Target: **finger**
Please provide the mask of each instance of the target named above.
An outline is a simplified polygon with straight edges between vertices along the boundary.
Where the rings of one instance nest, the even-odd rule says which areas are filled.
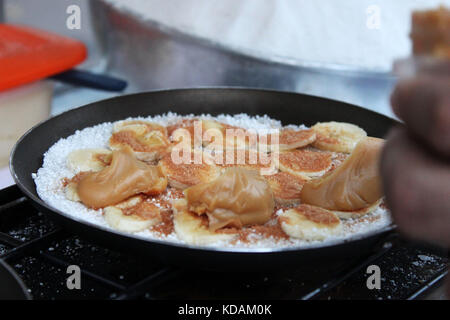
[[[437,152],[446,157],[450,157],[450,77],[443,77],[437,78],[426,75],[412,80],[407,80],[399,82],[391,97],[391,103],[395,114],[404,121],[409,130]]]
[[[410,236],[424,240],[446,245],[450,245],[450,165],[442,160],[435,159],[410,137],[405,128],[401,127],[393,130],[389,135],[382,154],[381,165],[381,172],[383,180],[383,187],[387,202],[396,223],[401,231]]]
[[[418,70],[419,74],[427,74],[435,76],[447,76],[447,78],[450,74],[450,61],[446,60],[445,61],[441,60],[437,61],[425,59],[420,65]]]

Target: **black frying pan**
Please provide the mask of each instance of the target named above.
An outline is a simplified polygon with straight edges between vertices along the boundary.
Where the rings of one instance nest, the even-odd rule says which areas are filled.
[[[61,138],[71,135],[77,130],[103,122],[120,120],[129,117],[155,115],[172,111],[181,114],[197,114],[208,113],[215,115],[222,113],[234,114],[244,112],[251,115],[266,115],[281,120],[283,124],[301,124],[312,125],[319,121],[342,121],[354,123],[365,129],[370,136],[383,137],[395,121],[387,117],[365,109],[345,103],[317,97],[292,93],[264,90],[228,88],[208,88],[206,89],[187,89],[159,91],[122,96],[96,102],[62,114],[43,122],[30,130],[18,141],[11,155],[10,169],[17,184],[39,210],[49,215],[68,229],[107,244],[111,247],[116,247],[136,251],[145,256],[155,257],[163,262],[176,265],[221,270],[248,270],[278,268],[293,266],[310,265],[314,262],[330,261],[335,258],[353,257],[366,254],[392,230],[392,226],[330,245],[312,248],[297,248],[262,250],[258,252],[249,252],[227,248],[203,248],[189,245],[173,244],[163,241],[143,239],[132,235],[106,229],[74,218],[46,204],[38,197],[32,175],[41,167],[44,153]]]
[[[13,269],[0,259],[0,300],[30,300],[31,296],[20,278],[14,271]]]

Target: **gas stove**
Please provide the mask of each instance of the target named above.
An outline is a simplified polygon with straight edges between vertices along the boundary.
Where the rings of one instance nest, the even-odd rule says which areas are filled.
[[[443,282],[448,266],[448,253],[444,250],[412,243],[393,232],[385,241],[364,257],[349,261],[340,261],[310,269],[306,266],[300,270],[291,270],[283,266],[277,271],[261,273],[216,273],[163,265],[159,262],[101,245],[61,227],[36,210],[15,185],[0,191],[0,258],[10,266],[23,282],[32,298],[37,300],[82,299],[108,299],[115,300],[138,299],[317,299],[444,299]],[[71,275],[67,268],[72,265],[78,266],[81,271],[80,289],[68,287],[67,280]],[[380,271],[379,289],[369,286],[370,266],[377,266]]]

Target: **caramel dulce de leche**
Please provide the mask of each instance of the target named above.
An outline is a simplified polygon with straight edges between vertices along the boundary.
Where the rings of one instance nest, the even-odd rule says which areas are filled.
[[[370,137],[359,142],[349,157],[336,169],[330,173],[320,178],[312,180],[304,185],[301,194],[301,199],[302,203],[310,204],[331,210],[348,211],[365,208],[374,203],[382,197],[381,182],[379,174],[379,160],[384,140]]]
[[[78,184],[77,191],[80,199],[86,206],[97,209],[116,204],[136,194],[148,192],[155,184],[159,182],[161,175],[157,167],[148,165],[136,159],[131,151],[127,150],[115,150],[112,154],[112,160],[110,165],[98,172],[91,172],[83,175]]]
[[[189,188],[184,191],[186,199],[188,203],[188,209],[200,215],[205,213],[209,219],[209,230],[215,230],[227,226],[239,228],[246,225],[263,224],[269,220],[274,210],[274,198],[270,187],[267,181],[255,171],[236,167],[226,169],[226,172],[215,180],[211,182],[198,184]]]

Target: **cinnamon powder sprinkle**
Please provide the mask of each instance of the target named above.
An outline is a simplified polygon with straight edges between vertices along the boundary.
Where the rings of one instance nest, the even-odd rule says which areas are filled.
[[[155,204],[145,201],[143,201],[134,206],[122,209],[122,211],[124,215],[135,215],[144,219],[152,219],[157,217],[160,213],[160,209]]]
[[[180,199],[184,197],[183,192],[177,189],[176,189],[169,187],[162,193],[157,195],[142,195],[146,197],[146,201],[153,203],[159,207],[162,208],[171,209],[172,207],[171,202],[174,200]]]
[[[334,144],[338,142],[339,141],[338,139],[334,137],[321,134],[316,132],[316,141],[319,142],[330,144]]]
[[[340,220],[333,214],[332,214],[327,210],[317,207],[304,204],[303,204],[293,209],[295,210],[299,213],[304,216],[309,220],[316,223],[324,225],[333,225],[339,223]]]
[[[332,162],[330,153],[324,153],[312,151],[304,149],[297,149],[293,151],[285,152],[280,153],[279,159],[280,163],[289,168],[295,171],[308,171],[313,172],[323,170],[329,168]]]
[[[277,240],[288,239],[289,237],[282,229],[280,224],[278,220],[277,223],[273,225],[258,225],[250,227],[250,232],[260,235],[266,238],[270,237]],[[247,230],[243,230],[245,234],[245,232]]]
[[[110,145],[127,145],[132,148],[132,150],[139,152],[163,151],[168,148],[166,144],[156,145],[151,146],[147,145],[141,141],[140,141],[135,132],[126,130],[113,133],[110,139]]]
[[[263,225],[257,225],[249,226],[241,228],[228,227],[217,230],[218,233],[233,234],[237,234],[237,238],[232,241],[234,244],[239,241],[247,244],[252,242],[251,236],[256,235],[265,238],[271,238],[276,241],[289,239],[289,237],[282,229],[280,223],[276,217],[273,218],[267,223]]]
[[[312,136],[316,134],[312,129],[308,129],[297,131],[298,130],[285,129],[287,130],[282,130],[279,136],[279,143],[282,144],[289,144],[298,142],[300,140],[307,140],[311,139]]]
[[[80,181],[82,177],[88,173],[90,172],[83,171],[76,174],[76,175],[71,178],[68,178],[66,177],[61,180],[62,186],[65,187],[71,183],[76,183],[76,184]]]
[[[165,210],[161,210],[161,222],[151,227],[151,231],[153,231],[166,236],[174,232],[173,213],[173,211],[169,209],[163,209]]]
[[[109,166],[111,163],[112,159],[112,155],[111,154],[107,154],[99,153],[97,154],[95,154],[95,158],[99,161],[105,166]]]
[[[250,243],[251,241],[250,236],[254,235],[258,235],[264,238],[271,238],[275,240],[280,240],[289,239],[289,237],[281,228],[281,226],[277,220],[277,223],[273,225],[268,224],[264,225],[256,225],[244,228],[237,230],[238,236],[236,241],[240,241],[244,243]]]
[[[148,197],[147,201],[154,203],[161,208],[160,214],[161,218],[161,222],[151,227],[150,230],[160,234],[166,236],[174,232],[173,216],[173,212],[171,202],[174,200],[183,198],[183,192],[177,189],[169,187],[164,193],[157,196]]]
[[[136,135],[134,132],[130,131],[121,131],[113,134],[110,139],[110,143],[113,144],[124,144],[129,146],[135,151],[142,152],[146,152],[148,148],[147,147],[147,146],[141,143],[136,139]]]
[[[357,219],[359,220],[349,221],[347,226],[352,227],[358,224],[365,223],[373,223],[381,218],[380,216],[376,216],[370,215],[372,216],[364,216]]]
[[[348,155],[344,153],[335,153],[335,154],[332,159],[332,163],[330,168],[327,173],[331,172],[341,165],[346,159],[347,159]]]

